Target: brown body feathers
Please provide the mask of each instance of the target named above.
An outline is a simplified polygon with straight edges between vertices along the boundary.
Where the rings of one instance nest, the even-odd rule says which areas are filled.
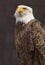
[[[36,65],[35,62],[35,60],[38,64],[39,65],[45,65],[45,29],[43,25],[36,19],[32,20],[27,24],[25,25],[24,26],[23,28],[21,24],[19,27],[17,25],[17,33],[16,31],[17,35],[15,34],[16,35],[15,40],[16,50],[17,52],[20,65]],[[18,31],[21,30],[20,32]],[[19,28],[19,29],[18,30],[18,28]]]

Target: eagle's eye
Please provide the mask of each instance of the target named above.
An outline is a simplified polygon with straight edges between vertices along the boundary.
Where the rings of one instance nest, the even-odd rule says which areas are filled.
[[[28,8],[24,8],[22,9],[26,9]]]

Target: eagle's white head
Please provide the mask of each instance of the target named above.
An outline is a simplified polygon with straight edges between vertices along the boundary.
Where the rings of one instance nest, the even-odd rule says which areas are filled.
[[[18,7],[17,5],[17,8],[14,14],[14,15],[16,19],[16,23],[20,21],[21,22],[25,23],[25,24],[29,22],[30,20],[34,19],[33,13],[33,9],[31,7],[23,5],[19,5]]]

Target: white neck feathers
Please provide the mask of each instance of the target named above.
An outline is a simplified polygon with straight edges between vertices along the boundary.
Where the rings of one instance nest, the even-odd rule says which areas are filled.
[[[29,22],[33,19],[35,19],[32,13],[29,13],[28,15],[21,17],[17,17],[16,19],[16,23],[20,21],[20,22],[24,22],[25,24]]]

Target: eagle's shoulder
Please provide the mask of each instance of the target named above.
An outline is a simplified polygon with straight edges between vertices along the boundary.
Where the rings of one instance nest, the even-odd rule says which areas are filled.
[[[28,21],[30,22],[24,25],[22,30],[21,31],[21,32],[16,36],[20,38],[21,36],[23,38],[25,36],[29,35],[29,34],[35,30],[35,34],[37,30],[37,34],[38,32],[39,31],[45,34],[45,27],[38,19],[34,19],[30,21]],[[27,34],[27,35],[26,35],[26,34]]]

